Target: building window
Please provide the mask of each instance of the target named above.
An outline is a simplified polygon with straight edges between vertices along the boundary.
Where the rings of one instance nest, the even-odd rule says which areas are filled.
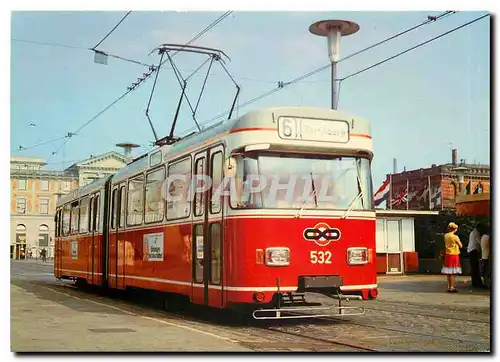
[[[62,181],[62,190],[65,191],[69,191],[70,189],[70,181]]]
[[[49,245],[49,229],[47,225],[43,224],[39,226],[39,237],[38,246],[41,247],[48,247]]]
[[[25,225],[21,224],[18,224],[16,227],[16,243],[18,244],[22,244],[26,243],[26,229]]]
[[[40,214],[48,214],[49,212],[49,198],[40,198],[39,201],[39,210]]]
[[[27,180],[25,179],[18,179],[18,190],[26,190],[27,188]]]
[[[25,214],[26,213],[27,199],[24,197],[17,197],[16,204],[16,212],[21,214]]]
[[[49,181],[47,180],[41,180],[40,183],[40,190],[43,191],[49,191]]]

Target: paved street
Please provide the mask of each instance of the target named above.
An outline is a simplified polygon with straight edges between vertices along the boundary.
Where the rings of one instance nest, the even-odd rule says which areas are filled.
[[[341,319],[264,322],[243,322],[221,317],[219,313],[201,308],[185,314],[170,313],[143,303],[76,289],[71,283],[57,281],[52,275],[52,264],[38,261],[12,261],[11,266],[11,349],[16,352],[31,351],[362,351],[489,351],[490,329],[490,315],[489,292],[472,290],[464,281],[466,277],[459,278],[459,294],[446,294],[444,277],[438,276],[379,277],[380,292],[378,300],[352,303],[366,307],[366,315]],[[325,297],[314,297],[332,305],[335,301]]]
[[[19,261],[12,264],[11,298],[12,302],[11,317],[11,349],[16,352],[85,351],[188,351],[244,351],[248,349],[233,342],[228,338],[198,329],[189,325],[150,316],[145,316],[98,301],[85,299],[63,291],[60,287],[61,283],[56,281],[51,272],[52,264],[29,261]]]

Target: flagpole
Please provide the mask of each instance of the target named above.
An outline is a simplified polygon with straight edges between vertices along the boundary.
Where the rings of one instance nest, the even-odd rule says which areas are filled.
[[[389,191],[390,193],[390,204],[389,204],[391,211],[392,209],[392,174],[390,174],[390,187],[389,185],[390,189]]]
[[[407,196],[407,210],[409,210],[409,203],[410,199],[409,194],[409,181],[407,178],[407,186],[406,190]]]
[[[442,186],[442,182],[440,188],[441,186],[441,210],[443,210],[444,206],[444,198]]]
[[[430,175],[428,177],[428,190],[429,206],[429,210],[431,210],[431,190]]]

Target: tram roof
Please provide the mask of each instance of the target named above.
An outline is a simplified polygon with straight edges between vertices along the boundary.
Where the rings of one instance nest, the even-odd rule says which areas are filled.
[[[71,191],[71,192],[60,197],[57,203],[57,208],[61,205],[65,204],[79,198],[87,195],[104,188],[107,181],[112,175],[105,177],[101,178],[87,185],[78,188],[78,189]]]
[[[226,132],[237,129],[242,129],[260,127],[276,127],[276,119],[281,116],[326,119],[338,118],[343,119],[356,119],[356,129],[364,129],[366,133],[370,133],[370,124],[368,120],[348,112],[324,108],[312,107],[295,107],[272,107],[250,111],[239,117],[218,122],[180,140],[172,145],[166,145],[158,147],[143,155],[139,158],[133,161],[113,175],[113,183],[121,182],[129,177],[144,171],[150,168],[149,161],[151,156],[161,151],[162,156],[161,163],[164,163],[166,158],[175,158],[188,150],[204,143]],[[104,186],[107,178],[96,181],[61,198],[58,204],[65,203],[77,197],[83,196]]]
[[[369,121],[358,116],[347,112],[323,108],[313,107],[272,107],[250,111],[237,118],[218,122],[180,140],[172,145],[165,145],[154,149],[132,162],[128,165],[117,172],[112,181],[119,182],[131,176],[149,168],[149,157],[161,150],[162,154],[162,163],[168,158],[175,158],[185,152],[189,149],[207,142],[219,135],[232,130],[261,127],[276,127],[275,119],[284,115],[295,117],[326,119],[332,118],[351,119],[356,118],[356,128],[364,128],[366,133],[371,133]]]

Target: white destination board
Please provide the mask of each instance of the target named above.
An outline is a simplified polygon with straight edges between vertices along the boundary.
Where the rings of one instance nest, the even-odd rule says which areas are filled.
[[[155,233],[153,234],[145,234],[143,238],[144,244],[144,260],[149,261],[164,261],[163,242],[163,233]]]
[[[286,139],[312,141],[333,142],[346,143],[349,139],[349,124],[345,121],[315,119],[292,117],[280,117],[278,121],[278,133],[281,138]]]

